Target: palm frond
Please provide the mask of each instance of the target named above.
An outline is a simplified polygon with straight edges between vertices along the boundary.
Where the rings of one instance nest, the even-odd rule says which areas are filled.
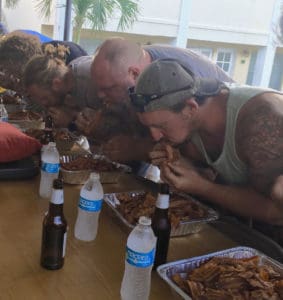
[[[80,14],[85,12],[92,7],[92,6],[95,1],[96,0],[74,0],[72,1],[75,12],[81,13]]]
[[[92,24],[92,28],[95,30],[101,30],[105,28],[108,18],[110,18],[112,14],[115,7],[115,1],[111,0],[95,0],[97,1],[93,1],[93,4],[91,9],[87,14],[87,18],[90,22]]]
[[[139,12],[138,5],[135,1],[127,0],[117,0],[116,3],[121,13],[121,17],[120,17],[118,25],[118,29],[120,29],[124,30],[132,25],[137,19]]]
[[[19,2],[19,0],[6,0],[5,2],[5,6],[8,8],[15,8]]]
[[[49,18],[51,14],[51,12],[52,0],[36,0],[35,8],[38,13],[39,13],[41,17],[44,17]]]

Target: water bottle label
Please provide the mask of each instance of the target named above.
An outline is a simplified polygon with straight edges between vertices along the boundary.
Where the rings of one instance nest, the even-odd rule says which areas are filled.
[[[48,173],[58,173],[59,171],[59,164],[54,164],[50,163],[42,162],[42,166],[41,167],[42,171],[44,171]]]
[[[88,200],[82,197],[80,197],[79,203],[79,207],[84,210],[87,211],[100,211],[102,206],[102,199],[100,200]]]
[[[155,254],[155,248],[153,248],[150,252],[146,253],[141,253],[134,251],[131,249],[127,247],[126,248],[126,261],[130,264],[137,267],[144,268],[148,267],[152,265],[153,265]]]
[[[4,122],[8,122],[8,116],[6,117],[2,116],[0,119],[0,121]]]

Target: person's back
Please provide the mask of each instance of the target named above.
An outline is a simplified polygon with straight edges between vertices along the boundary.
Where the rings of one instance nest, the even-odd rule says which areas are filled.
[[[221,68],[204,56],[196,53],[190,50],[171,46],[167,45],[147,45],[142,48],[147,52],[148,52],[151,58],[151,61],[154,61],[158,59],[172,59],[178,61],[181,65],[187,69],[195,75],[202,78],[208,78],[215,79],[226,82],[234,82]]]

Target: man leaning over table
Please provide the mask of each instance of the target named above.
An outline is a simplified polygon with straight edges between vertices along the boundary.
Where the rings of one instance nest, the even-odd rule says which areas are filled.
[[[91,68],[91,73],[92,83],[95,87],[98,98],[102,99],[107,105],[107,109],[112,111],[121,117],[130,129],[128,135],[118,135],[105,144],[103,148],[105,153],[114,160],[118,160],[123,161],[131,159],[146,159],[148,151],[153,145],[152,140],[148,138],[150,136],[139,123],[135,114],[129,106],[128,96],[127,92],[129,88],[134,86],[137,78],[144,68],[154,61],[161,58],[171,58],[179,60],[185,67],[198,76],[205,78],[211,78],[223,81],[231,82],[232,80],[226,73],[210,60],[187,49],[183,49],[167,45],[153,45],[141,46],[137,43],[116,37],[117,38],[111,38],[102,43],[95,53]]]
[[[180,146],[185,143],[186,151],[186,159],[179,157],[175,162],[168,162],[168,149],[160,146],[150,153],[152,160],[160,166],[162,179],[177,189],[203,198],[228,210],[239,216],[251,217],[255,220],[273,226],[270,234],[277,234],[277,241],[283,244],[282,232],[283,218],[283,200],[281,188],[283,183],[281,175],[283,171],[283,95],[278,91],[234,84],[225,84],[217,81],[201,79],[194,76],[175,61],[162,60],[154,62],[146,68],[139,78],[134,92],[130,93],[132,103],[138,113],[139,120],[148,127],[154,140],[158,142],[168,143],[173,146]],[[217,173],[220,180],[214,181],[209,180],[200,174],[195,166],[200,164],[211,168]]]

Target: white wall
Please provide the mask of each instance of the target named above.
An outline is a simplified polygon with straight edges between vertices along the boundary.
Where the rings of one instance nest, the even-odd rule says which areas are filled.
[[[9,31],[11,31],[19,29],[28,29],[32,30],[41,31],[41,24],[45,21],[40,18],[35,10],[34,2],[30,0],[21,0],[19,1],[19,5],[14,9],[7,9],[5,6],[5,1],[2,0],[3,3],[2,6],[3,11],[5,20],[7,21],[7,27]]]
[[[191,2],[191,10],[189,18],[188,38],[197,40],[234,43],[256,45],[265,45],[267,41],[267,37],[272,13],[273,5],[276,0],[186,0]],[[141,13],[138,20],[131,29],[127,30],[128,33],[139,34],[150,36],[162,36],[171,38],[176,36],[178,29],[179,12],[181,0],[138,0]],[[40,19],[35,11],[33,0],[20,0],[20,6],[15,10],[4,10],[8,24],[9,31],[20,28],[26,28],[41,31],[41,24],[54,24],[54,15],[49,21]],[[107,26],[107,31],[116,31],[118,18],[114,18]]]

